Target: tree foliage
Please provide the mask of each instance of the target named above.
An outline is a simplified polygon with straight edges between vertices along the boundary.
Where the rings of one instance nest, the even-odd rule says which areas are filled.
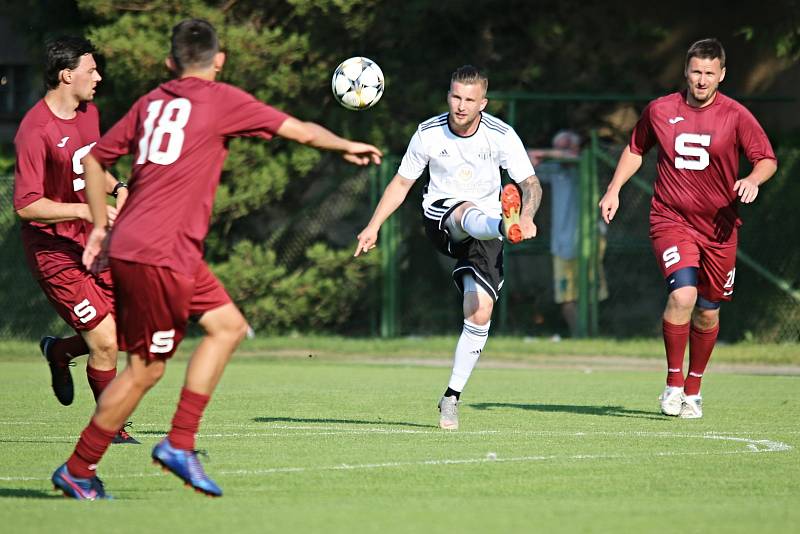
[[[732,93],[755,87],[764,92],[776,87],[783,71],[796,68],[800,55],[800,22],[796,0],[772,2],[769,9],[751,9],[744,26],[739,12],[721,0],[703,3],[655,3],[644,8],[620,1],[590,3],[573,0],[473,0],[469,1],[391,0],[22,0],[14,3],[14,16],[25,23],[32,44],[56,33],[82,31],[96,43],[105,60],[98,101],[106,129],[122,115],[135,99],[170,77],[164,65],[172,25],[187,17],[204,17],[216,26],[228,58],[220,80],[242,87],[264,101],[302,119],[315,121],[349,137],[367,140],[392,153],[402,153],[417,123],[444,110],[450,72],[469,62],[488,70],[491,90],[654,95],[679,88],[683,83],[683,53],[693,40],[710,36],[720,37],[728,50],[729,64],[725,90]],[[369,218],[366,177],[307,147],[281,141],[236,140],[232,142],[215,205],[206,255],[260,327],[274,331],[285,327],[324,328],[302,314],[318,314],[328,327],[339,324],[354,306],[355,291],[364,291],[377,272],[372,260],[350,268],[345,261],[357,230]],[[637,103],[583,101],[557,104],[531,103],[518,106],[516,126],[526,144],[545,144],[555,130],[568,124],[579,130],[606,126],[605,133],[620,140],[627,127],[616,119],[618,112],[635,117]],[[378,62],[386,76],[386,92],[380,104],[367,112],[348,112],[336,104],[330,92],[330,74],[340,61],[354,55],[365,55]],[[488,111],[507,118],[508,103],[494,99]],[[765,70],[764,60],[777,60]],[[346,283],[334,283],[342,275]]]

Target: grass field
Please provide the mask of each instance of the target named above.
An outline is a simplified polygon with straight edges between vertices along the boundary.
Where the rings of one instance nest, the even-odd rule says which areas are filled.
[[[273,341],[274,353],[259,342],[248,343],[230,366],[204,418],[197,446],[209,450],[208,472],[223,487],[225,497],[214,500],[193,493],[149,463],[150,449],[167,431],[185,367],[185,352],[172,363],[163,381],[150,393],[134,416],[133,434],[145,443],[141,446],[113,446],[98,470],[114,502],[79,503],[64,499],[50,489],[49,475],[69,454],[94,405],[80,363],[74,370],[77,386],[75,405],[60,407],[50,393],[46,368],[30,342],[0,346],[0,527],[5,532],[329,532],[796,532],[800,519],[800,378],[795,367],[735,367],[736,361],[757,362],[760,358],[722,353],[716,372],[713,364],[704,382],[705,416],[702,420],[680,420],[659,416],[656,401],[664,377],[658,358],[629,359],[625,343],[601,342],[597,352],[609,356],[586,361],[579,346],[562,345],[562,365],[557,364],[558,349],[533,351],[524,359],[521,340],[501,340],[488,350],[463,397],[460,431],[449,433],[438,430],[436,404],[449,375],[446,359],[450,348],[433,356],[419,340],[359,345],[335,339]],[[797,350],[790,347],[774,363],[793,365]],[[658,342],[642,342],[637,355],[657,353]]]

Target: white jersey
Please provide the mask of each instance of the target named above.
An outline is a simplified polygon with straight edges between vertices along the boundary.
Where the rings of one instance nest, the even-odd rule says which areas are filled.
[[[428,214],[432,203],[441,199],[453,199],[472,202],[489,216],[500,217],[501,168],[507,170],[514,182],[520,182],[533,175],[534,170],[523,144],[514,130],[508,124],[485,112],[481,114],[478,130],[466,138],[452,132],[448,123],[448,113],[441,114],[420,124],[410,142],[397,173],[405,178],[415,180],[424,173],[425,167],[429,168],[430,180],[423,198],[423,210],[432,218],[437,218],[434,213]]]

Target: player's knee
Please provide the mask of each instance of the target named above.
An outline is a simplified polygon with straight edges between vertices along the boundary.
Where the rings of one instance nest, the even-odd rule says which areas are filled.
[[[164,361],[159,360],[155,360],[142,367],[140,371],[134,374],[134,383],[141,389],[148,390],[154,386],[162,377],[165,371],[166,365]]]
[[[99,336],[93,336],[90,345],[89,343],[91,357],[102,360],[105,362],[112,363],[116,362],[118,347],[116,337],[115,335],[103,335]]]
[[[693,325],[700,330],[709,330],[715,327],[719,321],[719,308],[706,308],[696,307],[693,313],[692,320]]]
[[[474,203],[468,201],[462,203],[455,208],[452,213],[451,217],[461,225],[461,221],[465,211],[469,208],[476,206]]]
[[[240,316],[241,320],[237,322],[234,333],[236,338],[237,343],[243,341],[247,335],[249,329],[249,325],[244,318]]]
[[[227,314],[219,326],[217,334],[225,337],[238,344],[240,342],[246,337],[248,329],[248,324],[246,320],[238,310],[234,308],[234,310]]]
[[[669,294],[668,301],[668,306],[684,309],[690,309],[694,308],[697,298],[697,291],[695,286],[684,286],[673,291]]]
[[[491,319],[493,308],[493,304],[492,300],[487,302],[481,302],[470,318],[470,321],[475,324],[483,326],[489,323]]]

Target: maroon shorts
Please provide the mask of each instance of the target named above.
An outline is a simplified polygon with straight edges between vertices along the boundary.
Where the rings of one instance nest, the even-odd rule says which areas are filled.
[[[77,265],[63,270],[46,278],[37,280],[48,299],[65,322],[77,331],[90,331],[97,327],[104,318],[114,312],[114,297],[112,287],[110,270],[106,270],[97,275],[92,274],[81,265]]]
[[[191,277],[166,268],[110,258],[110,262],[114,283],[114,289],[117,308],[117,322],[118,342],[120,349],[137,354],[148,359],[166,359],[172,356],[185,334],[189,318],[201,316],[205,312],[218,308],[232,302],[222,285],[211,272],[206,264],[201,262],[195,276]]]
[[[655,255],[664,278],[685,267],[696,267],[698,271],[697,291],[699,296],[713,303],[731,300],[734,291],[735,265],[737,246],[736,242],[722,244],[710,242],[697,236],[694,231],[678,226],[662,229],[651,233],[652,244]]]

